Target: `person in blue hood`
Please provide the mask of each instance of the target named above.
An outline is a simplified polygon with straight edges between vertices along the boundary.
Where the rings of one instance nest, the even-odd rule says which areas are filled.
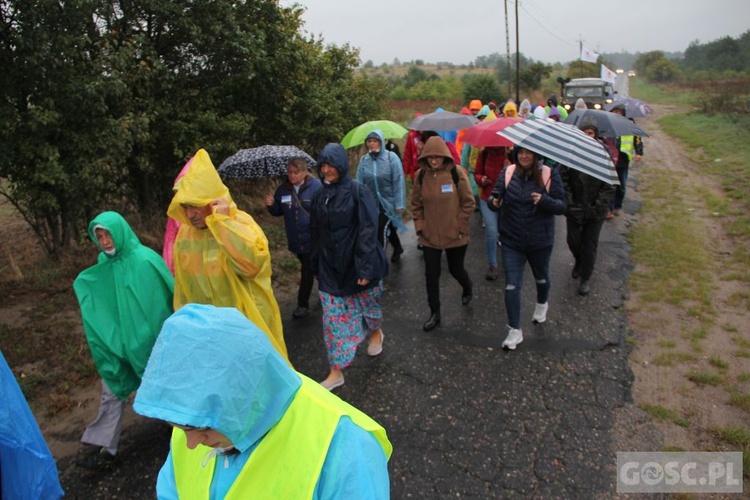
[[[392,447],[381,425],[305,376],[293,370],[271,344],[266,334],[235,308],[220,308],[210,305],[188,304],[167,319],[154,347],[134,403],[134,410],[142,415],[166,421],[174,426],[168,458],[158,474],[156,494],[159,499],[196,498],[214,499],[233,498],[327,499],[389,499],[389,480],[387,466]]]
[[[382,352],[383,336],[381,327],[382,315],[380,300],[382,293],[382,281],[388,270],[384,249],[377,239],[378,209],[370,190],[350,178],[346,150],[339,143],[328,143],[318,157],[317,166],[324,186],[316,192],[311,208],[311,267],[318,280],[319,297],[323,311],[324,340],[326,345],[330,368],[329,376],[321,383],[329,390],[344,384],[343,370],[353,361],[357,346],[369,335],[368,355],[377,356]]]
[[[406,232],[406,227],[402,221],[402,214],[405,208],[405,185],[403,169],[400,159],[392,152],[383,147],[384,138],[380,130],[376,130],[369,133],[365,141],[367,153],[360,158],[356,176],[357,181],[367,186],[375,198],[379,208],[378,225],[378,240],[381,245],[385,244],[386,233],[393,248],[391,262],[398,262],[404,250],[397,232]]]

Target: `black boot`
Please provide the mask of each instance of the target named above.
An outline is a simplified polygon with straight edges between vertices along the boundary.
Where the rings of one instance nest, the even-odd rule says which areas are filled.
[[[440,324],[441,320],[440,312],[432,311],[431,315],[427,321],[423,325],[423,331],[430,331],[437,327]]]
[[[473,297],[473,285],[471,281],[469,281],[469,285],[468,288],[464,288],[462,294],[462,305],[466,306],[470,303]]]
[[[393,263],[397,263],[400,259],[401,256],[404,252],[403,247],[400,247],[396,249],[395,248],[390,261]]]

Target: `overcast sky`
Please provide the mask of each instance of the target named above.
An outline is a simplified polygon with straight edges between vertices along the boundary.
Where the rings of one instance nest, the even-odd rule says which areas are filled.
[[[579,37],[585,47],[599,53],[626,51],[633,53],[655,50],[684,51],[691,41],[709,42],[726,35],[736,37],[750,29],[750,0],[519,0],[520,53],[535,60],[546,62],[568,62],[579,57]],[[393,62],[396,57],[402,62],[421,59],[427,62],[450,62],[461,64],[472,62],[479,56],[506,52],[504,0],[302,0],[297,3],[306,7],[304,31],[323,36],[326,44],[349,44],[360,49],[361,62],[372,60],[376,65]],[[515,0],[507,0],[510,32],[511,54],[515,52]],[[295,2],[282,0],[281,5],[289,5]]]

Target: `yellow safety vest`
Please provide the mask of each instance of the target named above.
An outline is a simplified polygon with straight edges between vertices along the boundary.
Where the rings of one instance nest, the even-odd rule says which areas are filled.
[[[634,135],[628,135],[626,136],[620,136],[620,151],[627,154],[629,161],[632,160],[635,153],[634,142]]]
[[[300,374],[303,383],[281,420],[270,430],[253,452],[232,485],[225,498],[229,500],[246,498],[275,500],[280,499],[312,499],[332,439],[341,417],[347,416],[358,426],[371,433],[382,447],[387,459],[391,458],[392,446],[383,427],[359,410],[333,395],[319,384]],[[175,428],[172,434],[171,447],[177,492],[181,500],[189,499],[201,500],[208,499],[216,460],[212,460],[203,468],[202,463],[203,457],[212,449],[202,444],[191,450],[187,446],[185,431]]]

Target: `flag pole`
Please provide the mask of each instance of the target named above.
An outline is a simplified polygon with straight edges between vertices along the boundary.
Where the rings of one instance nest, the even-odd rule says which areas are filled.
[[[583,61],[581,57],[582,53],[583,53],[582,40],[581,34],[579,34],[579,47],[580,75],[581,79],[583,76]]]

